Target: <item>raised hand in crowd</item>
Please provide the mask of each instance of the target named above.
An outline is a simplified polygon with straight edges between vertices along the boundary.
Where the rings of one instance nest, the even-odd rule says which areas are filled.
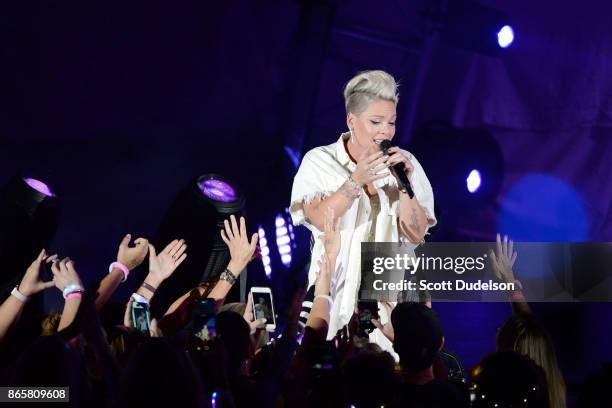
[[[228,269],[237,276],[247,265],[251,260],[255,252],[258,240],[258,234],[253,232],[250,242],[247,234],[245,217],[240,217],[240,224],[238,225],[235,215],[230,215],[230,221],[224,220],[224,228],[220,233],[223,240],[227,245],[229,249],[231,258]]]
[[[327,207],[326,210],[324,222],[324,232],[320,236],[321,239],[324,245],[325,253],[331,258],[336,259],[341,247],[341,240],[340,229],[341,217],[335,218],[335,210],[331,207]]]
[[[176,239],[171,242],[158,254],[152,244],[148,243],[149,255],[149,271],[143,283],[138,289],[136,293],[150,302],[155,292],[161,283],[172,275],[174,272],[187,257],[186,249],[187,245],[183,239]]]
[[[496,250],[490,252],[490,257],[494,272],[497,278],[507,283],[511,283],[515,281],[513,269],[514,264],[517,258],[517,253],[513,247],[514,244],[512,240],[509,240],[507,235],[504,235],[503,242],[499,233],[497,234],[496,241]]]
[[[3,303],[0,307],[0,343],[6,335],[18,320],[25,306],[30,297],[48,288],[55,286],[54,281],[43,281],[40,276],[44,265],[57,260],[57,255],[47,256],[46,252],[43,248],[38,256],[27,269],[20,283]]]
[[[141,264],[146,256],[148,249],[148,240],[141,237],[137,238],[134,242],[134,246],[130,246],[131,234],[126,234],[123,238],[119,246],[116,261],[111,264],[109,268],[109,272],[102,280],[99,285],[95,298],[96,310],[100,310],[116,290],[120,283],[126,281],[130,272]]]
[[[147,239],[140,237],[134,241],[134,246],[130,246],[131,234],[127,234],[122,240],[119,247],[117,255],[117,262],[118,262],[124,265],[130,270],[132,270],[140,265],[144,260],[149,249],[149,244]]]
[[[384,324],[382,324],[380,319],[372,319],[371,321],[392,343],[394,339],[394,332],[393,327],[391,321],[391,314],[395,306],[395,305],[390,302],[383,302],[386,312],[387,316],[387,322]]]
[[[509,298],[512,304],[513,312],[527,314],[532,313],[522,293],[522,285],[515,277],[513,269],[515,263],[518,255],[514,248],[514,243],[505,234],[502,241],[500,234],[497,234],[496,241],[496,250],[490,252],[491,263],[496,277],[506,283],[515,283],[515,290],[509,292]]]
[[[240,217],[240,224],[239,226],[235,216],[231,215],[230,220],[224,220],[224,228],[220,233],[223,240],[227,245],[229,249],[231,258],[226,270],[221,273],[218,283],[209,294],[208,297],[219,300],[224,299],[240,274],[251,260],[256,249],[258,238],[258,233],[252,234],[250,241],[247,232],[246,223],[244,217]]]
[[[59,331],[68,326],[74,319],[78,311],[84,289],[82,282],[74,266],[74,262],[70,258],[66,257],[60,261],[57,260],[53,261],[51,268],[53,275],[53,281],[56,287],[61,291],[65,301],[64,307],[58,328]]]

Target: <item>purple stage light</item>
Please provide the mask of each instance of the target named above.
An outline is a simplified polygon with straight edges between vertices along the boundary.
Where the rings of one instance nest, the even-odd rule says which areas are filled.
[[[288,233],[286,220],[281,214],[277,214],[275,219],[276,235],[276,241],[279,254],[281,257],[281,261],[285,267],[290,267],[292,259],[291,252],[292,254],[291,245],[291,239]]]
[[[265,232],[261,225],[258,228],[259,244],[261,255],[261,259],[267,278],[271,278],[272,271],[271,264],[270,252],[269,247],[267,244],[267,240]]]
[[[475,169],[469,173],[469,174],[466,180],[466,184],[467,188],[470,193],[474,193],[480,188],[481,184],[481,175],[479,171]]]
[[[212,179],[199,180],[198,186],[202,194],[211,199],[222,202],[231,202],[237,200],[237,195],[235,189],[227,183],[223,181],[216,179]]]
[[[504,25],[498,32],[497,35],[498,43],[501,48],[505,48],[509,47],[512,43],[514,39],[514,33],[512,27],[508,25]]]
[[[30,178],[24,178],[24,180],[30,187],[44,195],[50,197],[54,197],[56,196],[52,191],[48,185],[43,182],[36,179]]]

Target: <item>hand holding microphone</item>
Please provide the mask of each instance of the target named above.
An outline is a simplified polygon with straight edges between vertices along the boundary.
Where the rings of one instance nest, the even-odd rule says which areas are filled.
[[[380,148],[384,155],[390,155],[386,163],[389,167],[390,171],[397,180],[399,189],[402,192],[407,193],[411,199],[415,196],[408,178],[408,176],[414,169],[408,158],[401,152],[400,148],[396,146],[392,146],[390,140],[383,140],[380,144]]]

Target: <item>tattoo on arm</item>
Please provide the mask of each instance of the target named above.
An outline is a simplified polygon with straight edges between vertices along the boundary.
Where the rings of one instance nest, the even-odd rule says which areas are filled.
[[[418,221],[417,212],[416,214],[416,209],[412,208],[412,213],[410,217],[410,222],[409,227],[415,231],[419,231],[420,227]]]
[[[353,199],[359,194],[355,192],[355,188],[351,185],[349,181],[345,181],[342,185],[338,191],[345,197],[352,200]]]

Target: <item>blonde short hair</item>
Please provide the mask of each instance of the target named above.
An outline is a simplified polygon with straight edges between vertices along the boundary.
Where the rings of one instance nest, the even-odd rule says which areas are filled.
[[[381,70],[374,70],[370,71],[365,71],[360,73],[351,79],[345,86],[344,91],[345,108],[347,113],[352,113],[358,115],[365,111],[370,103],[375,100],[386,100],[391,101],[397,104],[399,99],[398,88],[398,84],[392,76],[386,72]]]

